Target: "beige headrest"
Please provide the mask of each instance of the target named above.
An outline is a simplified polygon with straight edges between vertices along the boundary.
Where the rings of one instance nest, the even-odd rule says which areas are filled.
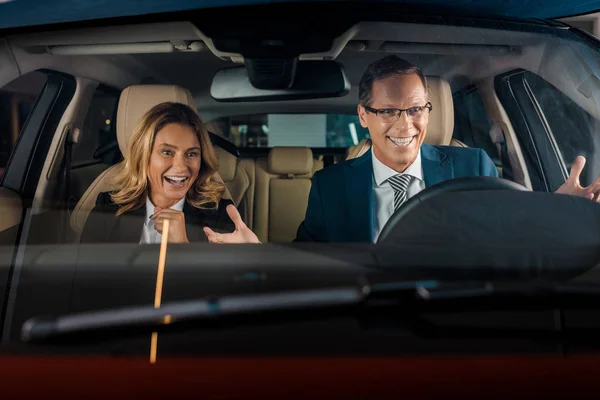
[[[430,96],[430,101],[433,107],[429,119],[427,135],[424,141],[430,145],[449,145],[452,137],[454,126],[454,114],[452,94],[451,89],[447,81],[437,76],[427,76],[427,81],[429,86]]]
[[[176,102],[186,104],[196,111],[196,106],[191,93],[187,90],[181,87],[173,85],[134,85],[128,87],[122,91],[118,105],[117,120],[117,136],[119,147],[124,157],[128,151],[128,146],[134,130],[141,117],[149,110],[156,105],[165,102]]]
[[[216,152],[219,164],[219,170],[218,172],[221,177],[223,181],[228,182],[234,180],[236,172],[237,162],[237,157],[217,146],[214,146],[215,152]]]
[[[346,159],[347,160],[360,157],[370,149],[372,144],[371,139],[364,138],[357,145],[351,146],[348,150],[347,154]]]
[[[276,174],[289,175],[301,175],[312,174],[313,168],[313,157],[312,150],[307,147],[275,147],[270,150],[268,158],[268,166],[269,172]]]

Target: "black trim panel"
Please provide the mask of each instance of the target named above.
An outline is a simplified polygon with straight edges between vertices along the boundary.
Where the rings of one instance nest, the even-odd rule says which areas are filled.
[[[4,179],[3,186],[13,190],[21,195],[24,201],[33,198],[43,167],[46,158],[60,120],[63,115],[75,92],[76,82],[73,77],[52,71],[43,71],[47,73],[48,79],[29,116],[9,161]]]
[[[214,133],[209,131],[210,136],[212,144],[221,148],[231,154],[237,157],[240,157],[240,153],[239,149],[236,145],[220,136]]]
[[[534,190],[555,191],[564,181],[564,173],[557,157],[542,117],[543,114],[531,92],[524,75],[528,71],[517,69],[495,77],[495,90],[513,125],[524,154],[532,185]]]

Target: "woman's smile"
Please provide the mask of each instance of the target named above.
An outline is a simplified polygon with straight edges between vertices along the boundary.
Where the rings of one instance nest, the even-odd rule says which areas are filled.
[[[189,176],[164,175],[164,180],[169,187],[177,188],[177,189],[186,187],[186,183],[189,179]]]

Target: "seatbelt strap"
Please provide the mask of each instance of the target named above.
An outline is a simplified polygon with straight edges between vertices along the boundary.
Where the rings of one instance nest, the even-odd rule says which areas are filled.
[[[64,243],[68,238],[68,228],[70,216],[69,195],[72,158],[73,145],[78,142],[80,133],[78,128],[73,129],[68,125],[63,146],[63,161],[61,164],[61,169],[57,176],[57,183],[55,200],[64,204],[58,204],[61,215],[59,233]]]
[[[508,156],[508,151],[505,134],[502,128],[498,124],[494,124],[490,131],[490,135],[492,142],[496,145],[500,158],[502,165],[502,171],[501,178],[512,180],[513,178],[512,170],[509,157]]]
[[[80,132],[80,128],[70,129],[65,139],[64,152],[64,157],[63,182],[64,182],[63,187],[64,191],[63,194],[64,206],[69,216],[71,209],[69,204],[70,198],[70,176],[72,160],[72,152],[74,144],[78,143]]]
[[[505,139],[503,131],[501,127],[497,124],[493,124],[490,130],[489,135],[491,138],[493,143],[496,145],[498,152],[502,159],[502,150],[503,146],[502,145],[505,141]]]

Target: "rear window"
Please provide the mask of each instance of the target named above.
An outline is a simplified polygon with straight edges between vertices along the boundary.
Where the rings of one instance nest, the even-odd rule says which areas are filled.
[[[357,144],[363,139],[369,137],[368,130],[362,127],[357,115],[347,114],[258,114],[227,117],[220,118],[211,122],[207,126],[210,131],[223,137],[241,148],[265,148],[279,146],[304,146],[316,148],[346,148]]]

